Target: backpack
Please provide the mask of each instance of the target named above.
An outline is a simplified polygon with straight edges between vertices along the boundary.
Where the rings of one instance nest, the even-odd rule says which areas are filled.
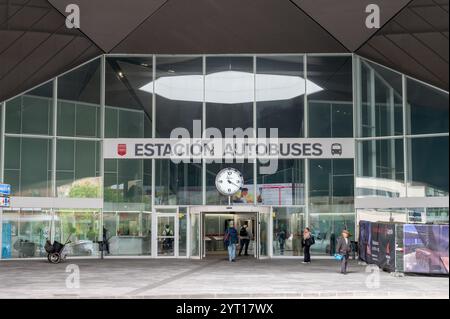
[[[247,228],[241,227],[240,232],[240,236],[243,237],[247,237],[248,235],[248,233],[246,229]]]
[[[314,245],[315,243],[315,239],[313,235],[311,235],[310,238],[310,245]]]

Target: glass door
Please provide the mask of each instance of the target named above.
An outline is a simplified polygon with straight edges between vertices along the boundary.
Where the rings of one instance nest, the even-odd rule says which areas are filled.
[[[178,256],[178,231],[177,214],[168,214],[157,214],[157,257],[174,257]]]
[[[264,211],[261,211],[257,214],[258,218],[258,224],[259,226],[257,240],[258,254],[258,258],[269,258],[270,241],[269,236],[270,238],[270,211]]]
[[[196,213],[192,212],[190,213],[189,228],[189,254],[190,258],[199,259],[200,259],[202,250],[201,245],[202,240],[201,239],[202,230],[201,229],[201,213]]]

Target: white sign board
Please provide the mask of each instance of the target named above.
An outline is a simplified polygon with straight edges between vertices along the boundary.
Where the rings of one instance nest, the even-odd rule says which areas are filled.
[[[304,138],[256,139],[252,138],[242,139],[162,139],[105,139],[103,143],[104,159],[208,159],[213,160],[222,159],[307,159],[342,159],[355,158],[355,143],[353,138]]]

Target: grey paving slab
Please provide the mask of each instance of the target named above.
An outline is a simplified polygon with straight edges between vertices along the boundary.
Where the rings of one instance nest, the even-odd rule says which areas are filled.
[[[276,260],[255,260],[251,258],[241,258],[235,264],[219,258],[209,260],[153,259],[74,259],[55,266],[43,260],[0,261],[0,298],[314,298],[449,298],[449,276],[440,277],[424,276],[409,276],[397,277],[385,272],[372,272],[364,266],[351,261],[349,275],[343,275],[338,272],[338,264],[333,260],[315,260],[310,264],[302,264],[297,260],[288,259]],[[79,270],[79,287],[74,285],[76,276],[70,271],[74,264]]]

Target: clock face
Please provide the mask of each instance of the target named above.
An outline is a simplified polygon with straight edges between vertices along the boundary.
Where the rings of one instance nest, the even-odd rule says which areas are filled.
[[[219,192],[224,195],[229,196],[234,194],[241,190],[244,185],[244,180],[242,174],[237,170],[233,168],[225,168],[218,173],[216,177],[216,187]]]

